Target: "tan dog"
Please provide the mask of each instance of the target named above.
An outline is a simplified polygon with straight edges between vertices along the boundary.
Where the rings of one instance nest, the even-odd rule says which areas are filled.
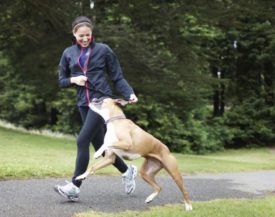
[[[162,190],[155,180],[155,175],[163,168],[170,174],[176,183],[183,195],[183,201],[185,205],[185,209],[188,211],[192,210],[192,206],[189,200],[188,192],[185,189],[183,179],[176,159],[165,145],[157,139],[139,127],[130,120],[125,118],[123,112],[116,103],[127,104],[127,101],[121,100],[114,100],[110,98],[106,98],[99,101],[94,101],[89,105],[91,109],[103,117],[107,126],[107,130],[102,147],[95,153],[94,157],[97,158],[105,151],[105,155],[103,159],[100,160],[90,167],[89,167],[85,173],[77,177],[76,179],[81,180],[85,179],[90,173],[95,173],[95,171],[114,163],[116,155],[127,160],[133,160],[143,156],[145,159],[140,171],[142,178],[153,187],[154,192],[147,197],[145,201],[147,203],[151,202],[159,193]]]

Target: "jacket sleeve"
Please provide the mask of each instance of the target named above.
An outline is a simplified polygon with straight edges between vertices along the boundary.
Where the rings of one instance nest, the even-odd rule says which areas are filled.
[[[62,89],[63,88],[71,86],[70,79],[70,75],[69,64],[67,59],[65,53],[66,50],[65,50],[62,55],[60,60],[58,69],[59,75],[59,81],[58,79],[59,85]]]
[[[107,68],[108,73],[111,79],[114,83],[115,89],[126,98],[129,98],[131,94],[135,93],[134,92],[132,88],[124,78],[123,75],[120,64],[117,57],[114,53],[111,48],[107,46],[107,52],[106,56]]]

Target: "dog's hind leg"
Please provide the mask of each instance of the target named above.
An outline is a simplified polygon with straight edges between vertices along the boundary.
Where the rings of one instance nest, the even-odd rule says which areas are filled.
[[[156,183],[155,178],[156,173],[157,173],[163,168],[161,163],[156,159],[152,158],[145,158],[145,160],[141,168],[140,173],[143,179],[154,188],[154,192],[147,197],[145,201],[147,203],[151,202],[159,193],[161,191],[161,187]]]
[[[183,195],[183,203],[184,201],[186,211],[190,211],[192,210],[192,206],[189,199],[189,195],[185,187],[183,179],[181,174],[179,168],[176,158],[170,153],[167,155],[166,155],[162,158],[162,162],[165,169],[171,176],[176,183]]]

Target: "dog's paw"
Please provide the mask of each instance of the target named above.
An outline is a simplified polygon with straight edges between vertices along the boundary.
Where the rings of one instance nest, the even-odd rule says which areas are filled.
[[[191,204],[187,203],[185,203],[185,210],[188,211],[192,211],[193,209]]]
[[[145,203],[150,203],[158,194],[158,192],[155,192],[153,193],[146,198]]]
[[[102,153],[97,151],[97,152],[94,153],[93,158],[95,159],[99,159],[97,158],[101,157],[103,152]]]
[[[101,148],[95,152],[93,156],[95,160],[96,159],[97,159],[102,156],[102,155],[105,150],[104,148]]]
[[[86,172],[81,175],[76,177],[75,180],[85,180],[89,174],[89,172]]]

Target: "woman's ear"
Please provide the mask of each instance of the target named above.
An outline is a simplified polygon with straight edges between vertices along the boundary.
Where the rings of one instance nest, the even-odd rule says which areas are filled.
[[[129,104],[129,102],[123,99],[116,99],[114,100],[116,104],[118,104],[122,106],[127,106],[125,105]]]

